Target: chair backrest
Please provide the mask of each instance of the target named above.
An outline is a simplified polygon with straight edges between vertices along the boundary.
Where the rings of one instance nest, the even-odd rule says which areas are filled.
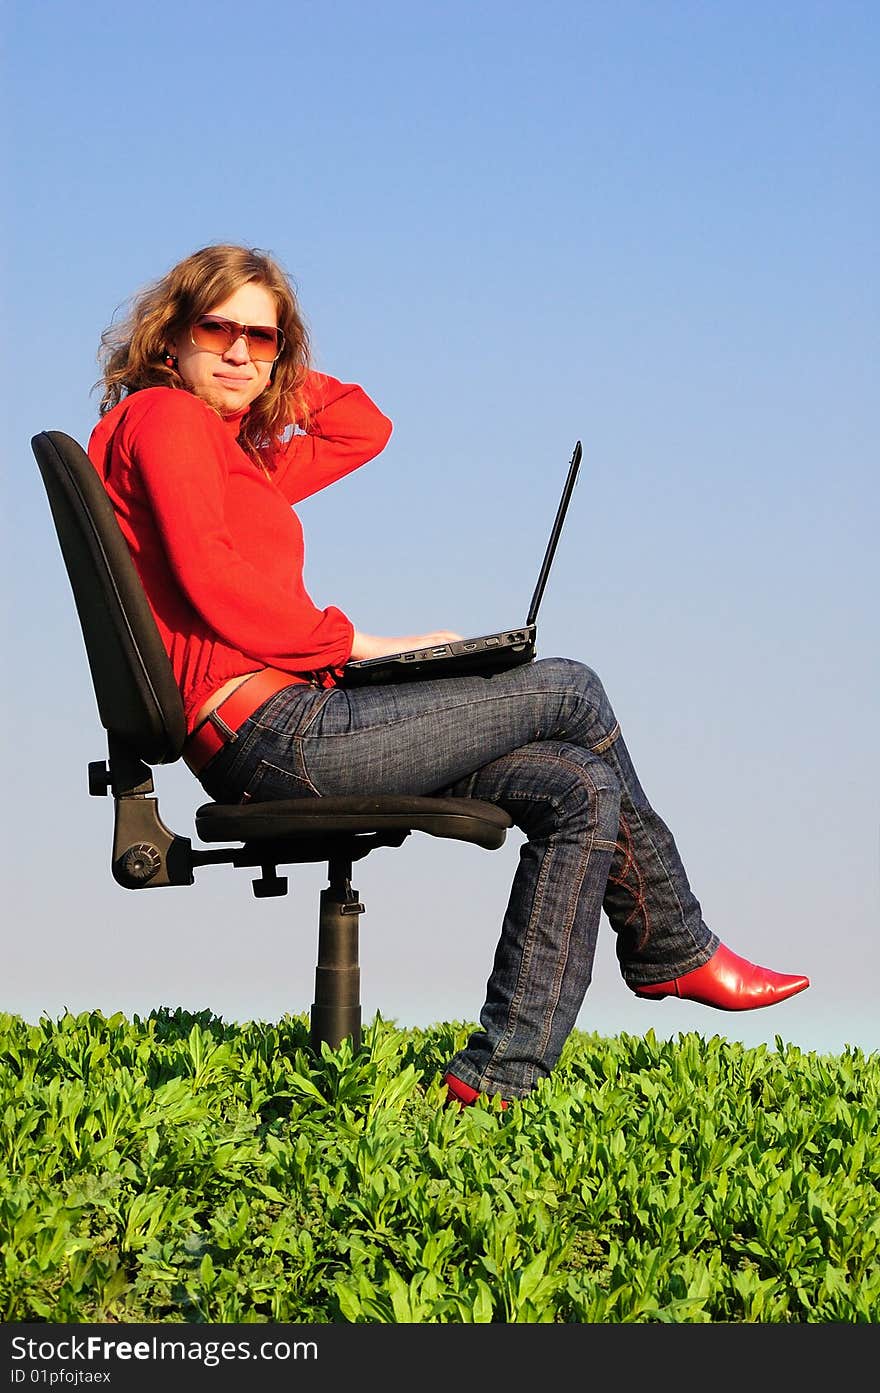
[[[179,758],[186,734],[186,725],[179,689],[140,580],[106,491],[85,450],[71,437],[55,430],[34,435],[31,444],[42,476],[80,622],[101,721],[106,731],[148,765],[167,764]]]

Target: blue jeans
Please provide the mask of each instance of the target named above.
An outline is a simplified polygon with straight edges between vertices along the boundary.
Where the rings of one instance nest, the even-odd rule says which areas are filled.
[[[268,699],[200,774],[210,797],[221,802],[373,793],[472,797],[496,803],[525,834],[477,1029],[447,1067],[473,1089],[520,1098],[551,1071],[575,1022],[590,982],[602,909],[616,933],[616,951],[624,981],[631,987],[668,980],[706,963],[720,942],[705,924],[669,829],[651,807],[637,777],[604,688],[594,671],[573,660],[549,657],[487,677],[463,677],[354,689],[293,686]]]

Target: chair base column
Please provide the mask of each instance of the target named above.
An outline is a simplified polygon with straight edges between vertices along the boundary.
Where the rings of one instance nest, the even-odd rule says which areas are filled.
[[[319,1054],[324,1041],[335,1050],[346,1036],[351,1038],[353,1052],[360,1048],[361,1017],[359,951],[359,918],[364,909],[350,883],[351,860],[330,862],[330,884],[321,894],[317,962],[315,980],[315,996],[310,1015],[310,1041],[312,1049]]]

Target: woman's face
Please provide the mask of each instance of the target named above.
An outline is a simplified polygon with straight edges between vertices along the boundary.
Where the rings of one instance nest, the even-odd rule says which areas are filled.
[[[247,409],[268,385],[273,362],[252,359],[247,338],[243,333],[223,353],[196,347],[188,331],[167,346],[176,359],[178,372],[190,391],[225,416],[236,415]],[[264,285],[248,281],[221,302],[212,306],[208,313],[249,326],[277,327],[277,311],[274,296]]]

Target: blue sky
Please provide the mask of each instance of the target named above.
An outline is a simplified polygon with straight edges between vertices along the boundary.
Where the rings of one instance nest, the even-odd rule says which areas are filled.
[[[877,66],[880,13],[873,3],[689,3],[349,3],[137,7],[16,2],[5,9],[6,126],[4,475],[6,868],[4,1008],[31,1018],[94,1007],[142,1014],[159,1005],[212,1009],[227,1019],[272,1019],[311,1005],[321,867],[291,868],[289,897],[258,903],[241,871],[203,869],[194,888],[130,894],[110,880],[111,804],[86,796],[86,764],[106,754],[75,615],[29,440],[40,429],[62,429],[85,442],[96,417],[99,333],[130,295],[201,244],[228,239],[272,250],[296,282],[321,369],[362,384],[396,423],[380,459],[300,508],[307,535],[307,581],[316,602],[338,604],[367,632],[494,629],[523,620],[573,443],[582,438],[585,459],[542,608],[538,651],[582,658],[603,676],[649,796],[674,830],[707,921],[733,949],[776,969],[809,973],[812,989],[772,1010],[733,1016],[675,1002],[638,1003],[620,983],[607,922],[579,1026],[604,1033],[697,1030],[754,1044],[780,1036],[808,1050],[880,1049],[880,814],[878,810]],[[363,1008],[408,1025],[477,1017],[520,840],[493,854],[418,836],[361,862]],[[163,819],[186,836],[202,791],[181,765],[156,772]]]

